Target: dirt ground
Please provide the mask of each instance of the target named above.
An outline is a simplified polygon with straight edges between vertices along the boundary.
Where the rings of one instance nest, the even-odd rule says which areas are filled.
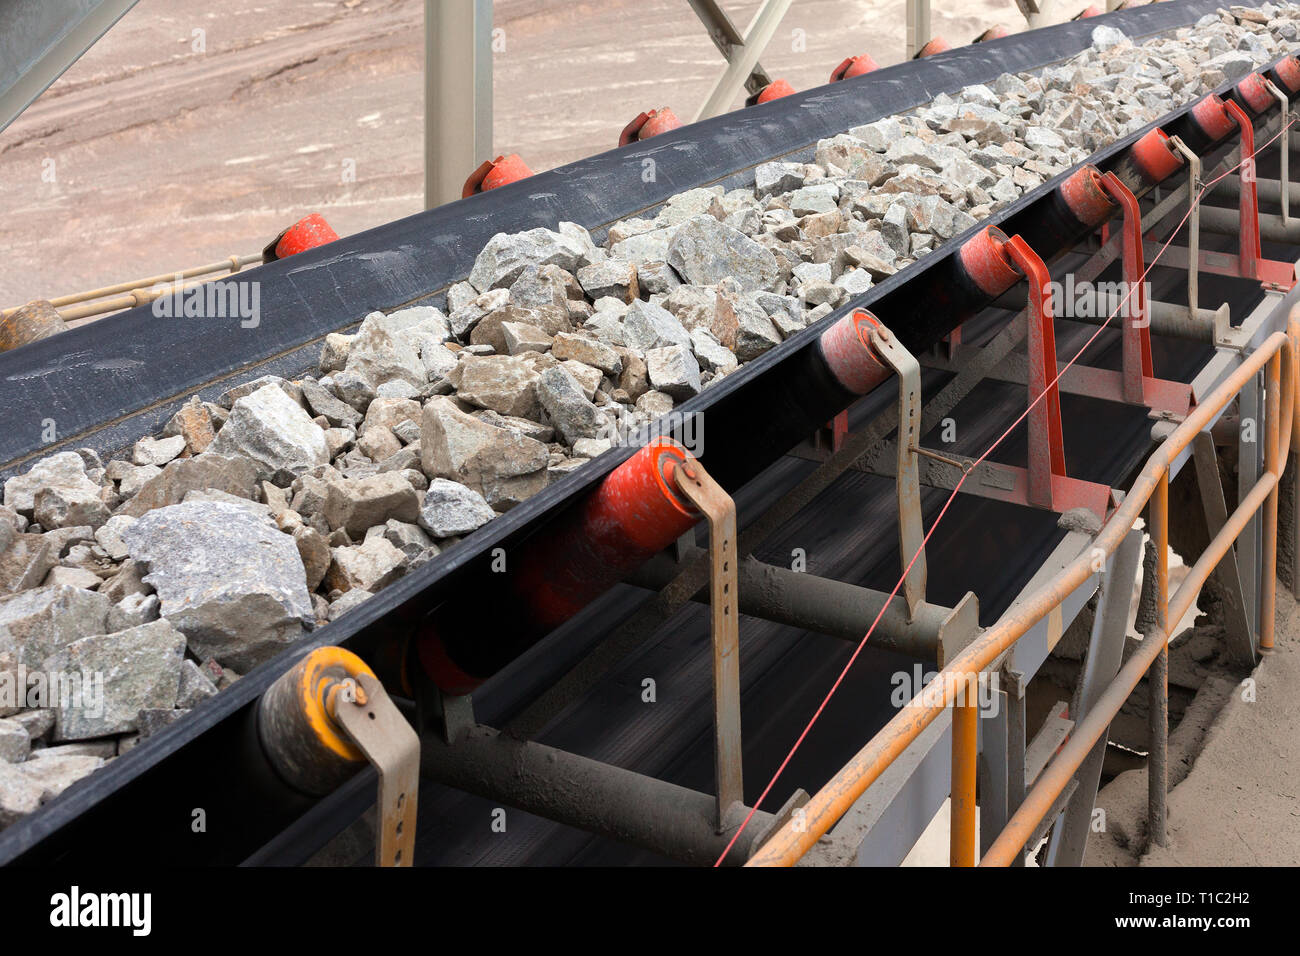
[[[228,0],[143,0],[9,128],[0,133],[0,230],[7,256],[0,278],[0,306],[6,307],[257,251],[282,228],[311,211],[321,211],[341,234],[351,234],[423,209],[422,0]],[[538,172],[611,148],[623,126],[641,110],[668,105],[689,121],[724,64],[685,0],[606,0],[599,2],[496,0],[495,23],[504,30],[505,49],[495,55],[495,151],[519,153]],[[800,89],[822,84],[843,57],[868,51],[882,66],[901,61],[904,51],[904,0],[795,0],[763,59],[764,67]],[[1018,31],[1024,23],[1012,0],[946,0],[933,6],[934,32],[962,44],[997,22]],[[759,5],[757,0],[722,4],[743,32]]]

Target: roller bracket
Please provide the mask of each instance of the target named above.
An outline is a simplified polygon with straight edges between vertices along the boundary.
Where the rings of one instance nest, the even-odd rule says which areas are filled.
[[[672,476],[677,489],[708,519],[710,530],[710,594],[713,659],[715,758],[717,793],[717,827],[720,834],[727,826],[728,810],[735,805],[743,805],[742,747],[739,680],[738,575],[736,511],[734,501],[708,474],[698,460],[689,458],[673,467]]]
[[[918,459],[921,419],[921,379],[919,362],[884,326],[877,323],[870,329],[871,345],[879,357],[895,371],[899,382],[899,418],[897,452],[896,490],[899,515],[899,533],[900,557],[904,579],[903,589],[910,621],[925,599],[927,571],[920,497],[920,464]]]
[[[351,740],[377,770],[379,778],[378,809],[379,813],[376,858],[376,866],[410,867],[413,863],[420,762],[420,739],[374,675],[363,673],[344,681],[343,691],[333,698],[332,716]]]

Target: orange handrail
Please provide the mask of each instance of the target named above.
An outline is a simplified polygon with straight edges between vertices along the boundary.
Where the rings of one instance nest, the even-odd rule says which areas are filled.
[[[1267,366],[1266,472],[1187,576],[1162,620],[1180,620],[1194,599],[1195,589],[1186,590],[1196,574],[1202,582],[1261,505],[1273,526],[1265,529],[1263,544],[1275,552],[1266,555],[1261,611],[1273,607],[1276,534],[1276,490],[1292,437],[1300,430],[1300,416],[1295,415],[1297,350],[1300,346],[1300,323],[1293,314],[1286,332],[1274,332],[1195,408],[1156,449],[1126,497],[1094,539],[1094,546],[1060,570],[1047,584],[1012,608],[943,669],[938,694],[925,687],[803,807],[798,821],[790,821],[759,849],[746,866],[791,866],[827,832],[882,773],[956,697],[959,690],[985,670],[1092,575],[1096,548],[1111,555],[1137,521],[1150,498],[1167,483],[1170,464],[1259,371]],[[994,846],[1003,843],[992,862],[1002,858],[1021,832],[1025,835],[1008,851],[1013,856],[1075,771],[1064,758],[1091,748],[1101,730],[1087,743],[1088,733],[1111,722],[1105,705],[1122,693],[1120,704],[1167,644],[1168,633],[1152,633],[1153,639],[1125,666],[1026,799]],[[955,863],[975,862],[974,777],[964,769],[973,763],[971,734],[960,734],[962,710],[974,707],[968,700],[954,712],[954,769],[952,801],[951,860]],[[1272,646],[1272,615],[1261,621],[1261,648]],[[1136,672],[1132,686],[1124,690],[1124,682]],[[1041,804],[1062,774],[1060,786]]]

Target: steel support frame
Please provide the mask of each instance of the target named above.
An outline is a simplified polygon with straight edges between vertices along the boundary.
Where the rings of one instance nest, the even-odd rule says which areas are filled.
[[[493,156],[493,0],[425,0],[424,145],[426,210],[460,199],[466,175]]]
[[[687,0],[728,63],[694,118],[696,122],[728,111],[742,88],[754,94],[767,85],[770,79],[757,61],[771,40],[793,0],[764,0],[746,31],[742,35],[716,0]]]

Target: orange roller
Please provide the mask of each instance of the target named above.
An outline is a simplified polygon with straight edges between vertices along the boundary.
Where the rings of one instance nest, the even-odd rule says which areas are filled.
[[[659,109],[641,113],[623,129],[619,141],[619,146],[625,146],[632,142],[644,140],[664,132],[679,128],[682,124],[669,107],[663,107]]]
[[[784,79],[778,78],[770,83],[760,91],[746,100],[746,106],[758,105],[795,93],[795,89]]]
[[[278,235],[263,251],[264,261],[268,262],[287,257],[337,240],[339,236],[319,213],[313,213],[290,226]]]
[[[486,161],[476,169],[467,180],[462,191],[462,199],[478,193],[483,192],[532,176],[532,172],[517,154],[499,155],[492,161]]]
[[[991,297],[999,296],[1019,280],[1021,274],[1009,261],[1001,247],[1008,241],[1006,235],[997,227],[989,226],[972,236],[960,249],[958,253],[964,272],[980,291]]]
[[[1163,181],[1184,164],[1183,156],[1172,148],[1169,137],[1162,129],[1154,128],[1139,140],[1130,148],[1130,157],[1134,166],[1148,183],[1153,185]]]
[[[941,37],[934,37],[929,40],[916,54],[912,59],[922,59],[950,50],[950,45]]]
[[[1261,114],[1271,107],[1275,100],[1275,96],[1268,90],[1265,79],[1258,73],[1245,76],[1236,87],[1236,92],[1244,104],[1255,114]]]
[[[1005,37],[1009,35],[1008,29],[1000,25],[995,25],[982,33],[971,42],[976,43],[980,43],[998,39]]]
[[[1236,127],[1236,123],[1228,112],[1224,102],[1217,94],[1209,94],[1191,108],[1191,117],[1196,127],[1212,142],[1217,142],[1230,134]]]
[[[1098,16],[1105,12],[1102,8],[1095,5],[1090,5],[1078,13],[1072,20],[1080,20]]]
[[[850,57],[842,61],[831,74],[829,82],[835,82],[875,71],[879,68],[873,58],[866,54]]]
[[[1081,168],[1064,180],[1059,187],[1059,193],[1066,206],[1078,221],[1085,226],[1094,227],[1107,220],[1117,209],[1117,205],[1104,188],[1100,171],[1094,166],[1088,165]]]
[[[1300,58],[1290,56],[1278,62],[1273,68],[1273,74],[1280,86],[1290,93],[1300,92]]]

